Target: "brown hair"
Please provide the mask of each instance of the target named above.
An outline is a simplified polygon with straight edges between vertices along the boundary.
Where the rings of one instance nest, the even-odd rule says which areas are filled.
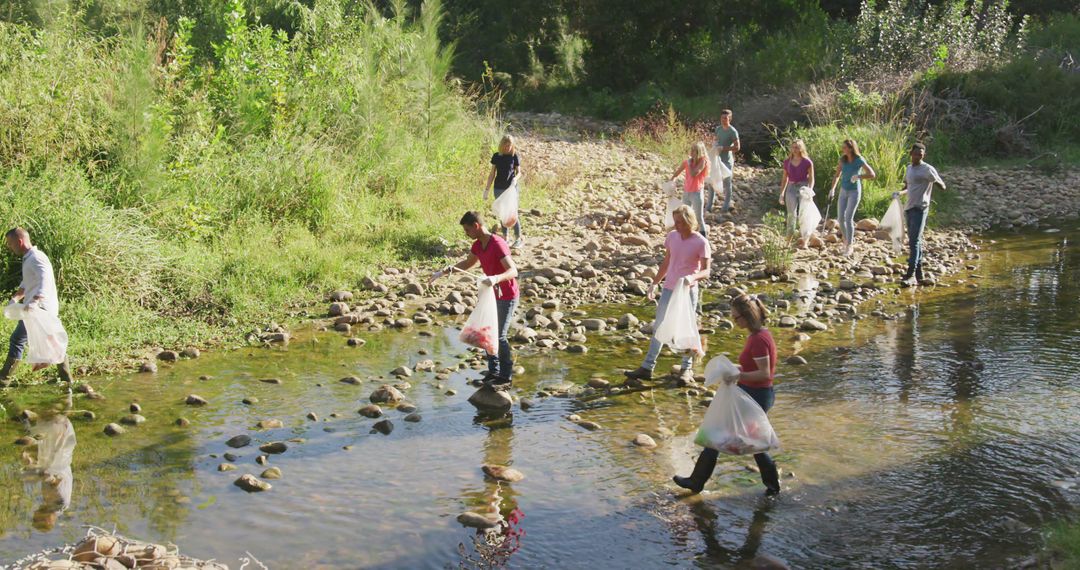
[[[849,138],[843,141],[843,145],[847,145],[851,148],[853,156],[856,157],[860,157],[861,155],[857,144],[855,140]],[[849,162],[847,159],[847,154],[843,152],[841,159],[844,163]]]
[[[725,115],[729,116],[733,115],[732,111],[729,109],[723,109],[720,114],[721,116],[725,116]]]
[[[762,301],[755,295],[741,294],[732,300],[732,309],[737,311],[745,320],[750,331],[756,331],[764,327],[769,312]]]

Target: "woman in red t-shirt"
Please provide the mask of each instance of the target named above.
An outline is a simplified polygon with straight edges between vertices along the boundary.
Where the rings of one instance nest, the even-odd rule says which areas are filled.
[[[776,345],[770,333],[764,326],[768,311],[758,297],[742,294],[732,301],[731,316],[736,325],[749,330],[750,334],[739,357],[739,373],[737,378],[731,378],[744,391],[767,413],[772,406],[775,398],[773,386],[777,357]],[[698,494],[711,476],[718,458],[719,451],[706,447],[699,456],[691,477],[673,476],[674,483]],[[766,488],[766,495],[771,496],[780,493],[778,469],[772,458],[766,453],[757,453],[754,457]]]

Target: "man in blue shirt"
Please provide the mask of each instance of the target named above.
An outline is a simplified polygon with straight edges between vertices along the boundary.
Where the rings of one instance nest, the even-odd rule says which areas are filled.
[[[724,109],[720,116],[720,126],[716,128],[714,148],[720,161],[732,172],[732,176],[723,180],[724,192],[724,199],[723,212],[731,212],[734,153],[741,149],[738,131],[731,125],[732,113],[731,109]],[[712,211],[715,194],[715,188],[706,196],[705,211]]]

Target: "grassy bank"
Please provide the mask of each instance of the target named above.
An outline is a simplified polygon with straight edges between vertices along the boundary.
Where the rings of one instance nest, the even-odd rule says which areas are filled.
[[[346,10],[346,2],[320,2],[304,14],[304,27],[289,35],[247,22],[242,1],[234,0],[204,16],[215,24],[185,19],[148,29],[132,21],[130,31],[106,36],[85,28],[85,14],[60,12],[39,25],[0,23],[0,226],[24,225],[54,263],[75,365],[109,366],[138,346],[210,343],[239,335],[299,302],[309,301],[334,288],[350,288],[377,268],[441,255],[446,239],[458,239],[457,219],[465,207],[481,207],[480,192],[498,125],[480,109],[485,104],[449,78],[451,53],[437,39],[440,7],[431,3],[412,17]],[[208,27],[225,30],[226,37],[210,53],[198,52],[196,31]],[[8,254],[0,264],[1,287],[9,292],[19,284],[18,261]]]

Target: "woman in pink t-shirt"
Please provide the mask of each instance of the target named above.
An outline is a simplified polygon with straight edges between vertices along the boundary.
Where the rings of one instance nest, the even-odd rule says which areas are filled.
[[[694,217],[688,205],[681,205],[673,211],[675,230],[669,233],[665,241],[665,256],[659,267],[647,294],[650,300],[655,299],[657,286],[663,281],[663,288],[657,306],[654,330],[658,327],[665,317],[673,290],[684,280],[690,287],[690,301],[696,313],[699,296],[697,282],[710,276],[711,268],[711,250],[709,242],[700,234],[694,231]],[[638,369],[623,372],[630,380],[650,380],[663,345],[654,335],[643,363]],[[692,367],[693,355],[687,354],[682,358],[681,379],[687,383],[693,379]]]
[[[710,174],[710,167],[704,142],[698,141],[691,147],[689,158],[681,163],[672,175],[669,180],[674,180],[685,172],[683,204],[690,206],[697,218],[698,231],[707,238],[707,229],[703,215],[703,199],[702,195],[705,182]]]
[[[725,378],[725,382],[732,383],[737,382],[739,387],[750,396],[766,413],[770,410],[775,400],[773,385],[777,359],[777,349],[771,334],[764,326],[768,312],[763,303],[755,296],[743,294],[732,300],[731,316],[736,325],[751,331],[739,357],[739,374],[730,378]],[[688,477],[674,476],[673,481],[681,487],[699,493],[713,473],[719,453],[716,449],[705,448],[697,459],[692,475]],[[754,457],[768,496],[777,495],[780,491],[778,468],[773,459],[766,453],[757,453]]]
[[[815,183],[814,165],[807,153],[806,145],[803,140],[797,139],[791,145],[788,158],[783,162],[783,176],[779,201],[781,206],[786,206],[786,228],[789,235],[795,232],[798,206],[800,201],[799,188],[806,186],[813,190]]]

